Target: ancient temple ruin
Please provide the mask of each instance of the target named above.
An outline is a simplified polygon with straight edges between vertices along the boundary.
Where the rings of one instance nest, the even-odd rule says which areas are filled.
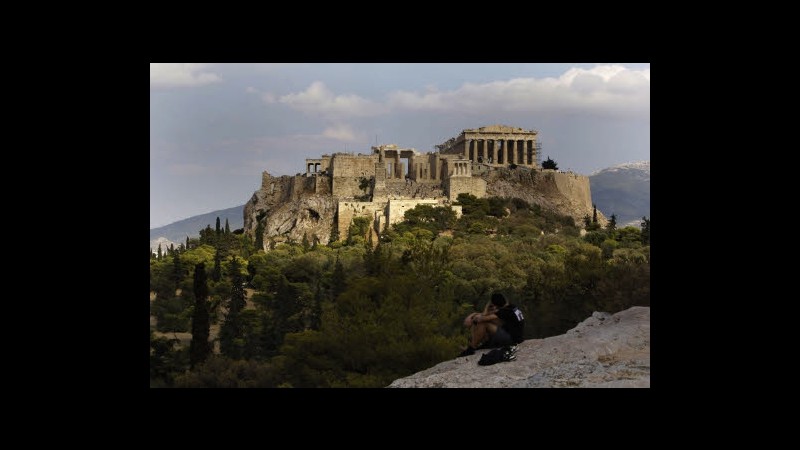
[[[421,204],[453,206],[459,216],[461,207],[452,204],[462,192],[481,198],[487,196],[487,180],[492,180],[494,172],[501,168],[514,168],[518,166],[541,171],[540,160],[541,149],[537,131],[501,125],[492,125],[464,131],[440,145],[432,152],[421,152],[413,148],[402,148],[394,144],[372,146],[368,154],[339,152],[305,160],[305,172],[294,177],[273,177],[264,171],[261,188],[245,206],[245,229],[252,233],[261,220],[266,235],[296,239],[310,233],[326,244],[332,227],[338,228],[340,237],[344,237],[353,217],[371,217],[375,236],[390,225],[403,220],[405,211]],[[591,208],[587,177],[556,173],[551,175],[557,191],[567,192],[579,204]],[[280,219],[270,212],[294,204]],[[308,215],[308,225],[303,225]]]

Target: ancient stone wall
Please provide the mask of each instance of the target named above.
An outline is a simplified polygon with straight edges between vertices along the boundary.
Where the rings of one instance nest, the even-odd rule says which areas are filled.
[[[403,221],[405,212],[414,208],[420,204],[426,204],[434,206],[438,204],[437,200],[429,199],[397,199],[395,200],[389,200],[387,208],[388,210],[388,223],[389,225]]]
[[[370,193],[370,187],[365,191],[359,188],[362,178],[370,179],[376,176],[376,164],[378,161],[378,155],[361,155],[361,156],[342,154],[335,154],[331,160],[332,184],[332,195],[342,198],[352,198],[361,196]]]
[[[384,222],[378,218],[385,215],[386,204],[382,202],[368,202],[346,201],[338,201],[338,218],[337,225],[341,239],[345,239],[350,225],[352,221],[355,217],[367,217],[373,220],[372,227],[377,226],[380,222]]]
[[[563,195],[582,205],[586,208],[592,208],[592,203],[590,189],[590,182],[588,177],[574,173],[553,171],[553,178],[559,192]],[[543,170],[545,173],[547,170]]]
[[[457,199],[458,194],[465,193],[473,195],[479,198],[482,198],[486,196],[486,189],[487,185],[486,181],[481,178],[473,177],[454,177],[449,178],[446,182],[446,190],[449,200],[454,201]]]

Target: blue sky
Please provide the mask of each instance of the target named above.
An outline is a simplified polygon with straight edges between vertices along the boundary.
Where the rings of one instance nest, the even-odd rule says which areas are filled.
[[[277,176],[304,172],[303,159],[339,151],[368,153],[374,143],[392,143],[426,152],[465,129],[498,124],[539,130],[544,159],[551,156],[561,168],[585,174],[621,163],[650,159],[650,65],[625,63],[559,64],[452,64],[251,64],[154,64],[150,64],[150,226],[157,227],[197,214],[244,204],[260,184],[262,170]]]

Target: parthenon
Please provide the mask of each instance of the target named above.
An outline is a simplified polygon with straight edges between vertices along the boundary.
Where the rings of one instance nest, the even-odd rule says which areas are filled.
[[[537,141],[538,131],[500,125],[493,125],[474,129],[466,129],[458,136],[449,140],[443,144],[436,146],[441,154],[458,154],[475,163],[482,163],[492,165],[507,165],[512,164],[530,167],[538,167],[538,160],[540,153],[540,147]]]

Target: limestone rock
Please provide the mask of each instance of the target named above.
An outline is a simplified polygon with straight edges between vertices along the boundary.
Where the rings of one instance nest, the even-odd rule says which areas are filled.
[[[650,387],[650,307],[633,307],[612,315],[598,311],[565,334],[542,339],[527,340],[518,345],[517,360],[488,366],[480,366],[476,363],[487,350],[478,351],[473,355],[444,362],[424,371],[394,381],[389,387],[628,387]]]

